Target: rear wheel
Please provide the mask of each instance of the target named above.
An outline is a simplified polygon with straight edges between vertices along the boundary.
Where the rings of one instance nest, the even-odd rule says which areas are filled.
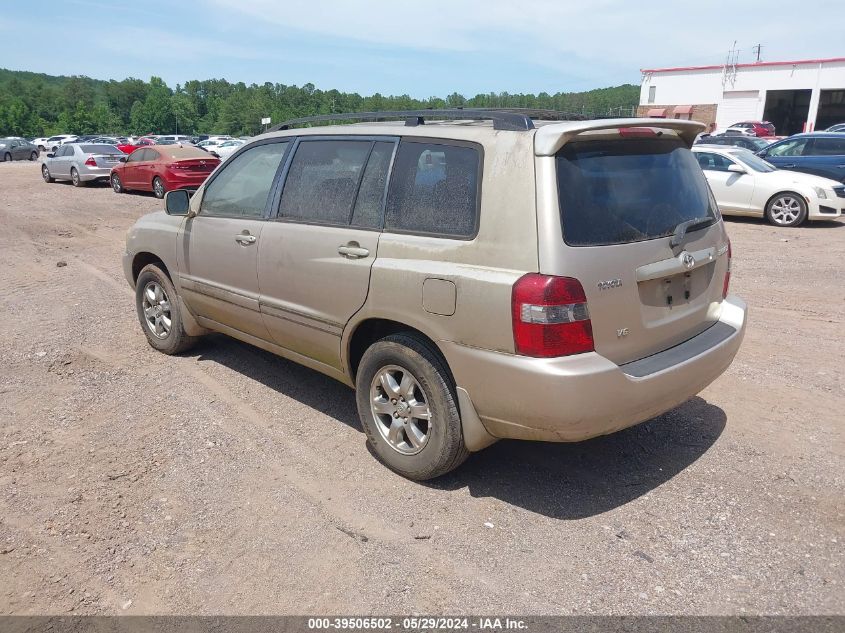
[[[409,333],[392,335],[373,344],[364,354],[359,365],[356,381],[356,391],[358,411],[369,442],[379,460],[396,472],[411,479],[426,480],[445,474],[460,465],[469,455],[463,440],[460,418],[451,378],[440,355],[420,338]]]
[[[176,354],[186,350],[196,343],[197,338],[189,336],[184,331],[180,308],[175,289],[167,275],[157,265],[151,264],[143,268],[138,277],[136,284],[136,307],[139,320],[149,343],[152,347],[165,354]]]
[[[6,152],[3,157],[3,162],[12,161],[12,157],[11,153],[7,152]]]
[[[48,183],[53,183],[55,179],[51,176],[48,168],[47,165],[42,165],[42,169],[41,170],[44,181]]]
[[[164,198],[166,190],[163,180],[159,177],[154,177],[152,184],[153,188],[153,192],[156,197],[160,199]]]
[[[111,185],[113,189],[116,193],[124,193],[126,191],[118,174],[112,174],[111,179]]]
[[[794,227],[798,226],[804,222],[807,216],[807,205],[803,198],[798,194],[790,192],[786,192],[775,195],[769,202],[766,209],[766,216],[769,222],[777,226],[790,227]]]
[[[29,160],[34,162],[35,161],[38,159],[38,153],[34,151],[32,152],[31,152]]]
[[[85,186],[86,183],[80,177],[78,172],[76,168],[71,168],[71,179],[73,186],[78,187]]]

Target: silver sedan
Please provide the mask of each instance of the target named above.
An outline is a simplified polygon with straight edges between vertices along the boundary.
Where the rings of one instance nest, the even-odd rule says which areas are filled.
[[[123,152],[113,145],[101,144],[72,143],[59,146],[55,153],[49,153],[42,166],[42,178],[49,183],[55,180],[70,180],[76,187],[83,186],[89,181],[98,180],[109,181],[111,168],[119,163],[119,159],[124,156]]]

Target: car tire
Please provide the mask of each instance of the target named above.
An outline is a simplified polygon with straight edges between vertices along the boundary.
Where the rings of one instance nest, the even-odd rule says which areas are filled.
[[[781,192],[772,197],[767,204],[766,209],[766,218],[772,225],[783,227],[797,227],[806,220],[808,211],[807,204],[801,195],[793,192]]]
[[[43,180],[47,183],[51,183],[55,182],[54,178],[51,176],[47,165],[42,165],[41,171]]]
[[[359,415],[368,440],[377,458],[390,469],[407,478],[420,481],[434,478],[453,470],[466,460],[469,454],[464,442],[461,423],[453,381],[444,361],[431,344],[411,333],[399,333],[380,340],[368,348],[361,359],[356,376],[356,398]]]
[[[3,161],[6,162],[11,162],[13,159],[11,153],[7,152],[3,155]]]
[[[71,168],[71,181],[74,187],[83,187],[87,184],[81,178],[76,168]]]
[[[118,174],[112,174],[110,179],[111,185],[114,191],[119,194],[122,193],[126,193],[126,190]]]
[[[38,150],[42,152],[46,150],[46,149],[43,145],[39,145],[38,148]]]
[[[153,179],[152,184],[153,192],[156,198],[163,199],[165,195],[166,191],[166,187],[163,180],[157,176]]]
[[[176,291],[169,277],[157,265],[149,264],[141,270],[136,283],[136,309],[141,326],[150,345],[155,349],[165,354],[171,355],[180,353],[188,349],[196,343],[197,337],[188,336],[184,330],[180,307]]]
[[[39,155],[38,154],[38,153],[34,151],[32,152],[31,152],[29,160],[33,162],[37,160]]]

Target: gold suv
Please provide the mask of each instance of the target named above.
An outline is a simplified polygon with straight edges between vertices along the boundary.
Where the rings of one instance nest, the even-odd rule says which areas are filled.
[[[248,142],[222,163],[196,192],[169,191],[164,211],[142,217],[128,234],[123,268],[136,292],[138,317],[149,344],[168,355],[184,351],[204,332],[222,332],[322,372],[354,388],[363,427],[376,455],[390,468],[413,480],[440,476],[499,438],[573,442],[625,428],[671,409],[702,390],[729,366],[745,335],[746,305],[729,291],[731,248],[718,208],[689,146],[704,126],[690,121],[637,119],[535,121],[525,112],[484,110],[365,113],[294,120]],[[299,128],[329,119],[370,122]]]

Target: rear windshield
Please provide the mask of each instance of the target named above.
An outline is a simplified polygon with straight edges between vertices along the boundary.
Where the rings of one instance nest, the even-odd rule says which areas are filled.
[[[81,145],[81,149],[83,153],[102,154],[123,154],[123,152],[114,146],[105,144],[92,144],[90,145]]]
[[[697,161],[681,140],[675,137],[662,138],[579,141],[566,144],[556,157],[557,173],[564,240],[570,246],[587,246],[621,244],[664,237],[672,234],[679,223],[696,218],[718,218],[716,206]]]

